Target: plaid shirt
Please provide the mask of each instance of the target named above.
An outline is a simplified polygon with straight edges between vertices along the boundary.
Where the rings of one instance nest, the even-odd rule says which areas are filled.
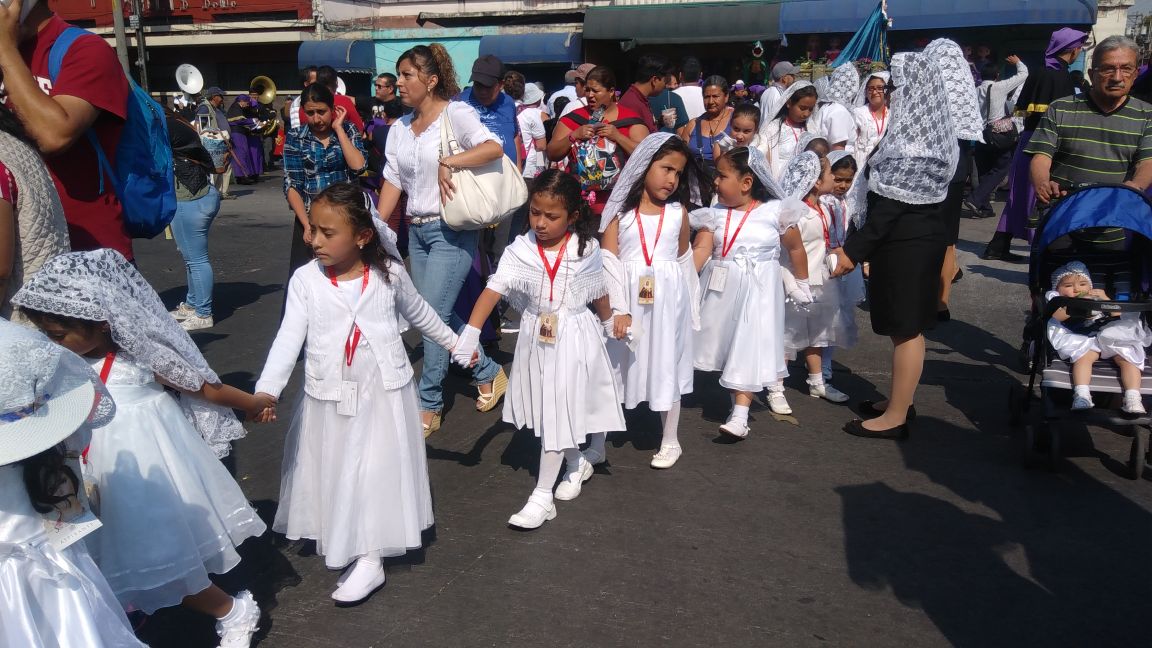
[[[328,186],[338,182],[353,181],[366,168],[367,154],[360,135],[354,126],[346,122],[343,126],[351,141],[364,157],[365,163],[357,168],[350,168],[345,161],[339,140],[334,134],[330,137],[327,146],[321,143],[306,124],[288,134],[283,151],[284,191],[286,198],[290,189],[295,188],[308,207],[315,196]]]

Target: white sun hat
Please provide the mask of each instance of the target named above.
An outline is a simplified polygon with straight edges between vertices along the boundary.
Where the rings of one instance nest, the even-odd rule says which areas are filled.
[[[54,343],[38,332],[0,319],[0,465],[13,463],[35,455],[58,444],[85,425],[99,427],[110,421],[114,413],[113,402],[94,371],[82,358]]]

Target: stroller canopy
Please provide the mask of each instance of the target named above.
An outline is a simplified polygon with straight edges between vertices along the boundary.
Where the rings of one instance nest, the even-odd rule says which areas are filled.
[[[1046,250],[1053,241],[1076,231],[1092,227],[1116,227],[1131,231],[1152,241],[1152,206],[1145,194],[1124,185],[1104,185],[1084,188],[1071,192],[1048,213],[1038,239],[1037,249]]]

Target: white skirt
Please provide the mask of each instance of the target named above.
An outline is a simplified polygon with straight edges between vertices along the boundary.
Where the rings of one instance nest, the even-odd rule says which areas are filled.
[[[754,272],[746,272],[737,263],[710,259],[701,276],[701,328],[696,335],[694,345],[695,368],[704,371],[721,371],[720,385],[732,390],[757,392],[787,376],[783,342],[784,329],[783,288],[778,261],[756,261]],[[720,263],[728,268],[724,292],[708,290],[712,270]]]
[[[85,474],[86,481],[94,482],[99,493],[98,513],[104,525],[84,540],[123,608],[150,614],[161,608],[179,605],[185,596],[203,591],[212,584],[207,574],[228,572],[241,561],[236,549],[246,538],[260,536],[267,529],[250,505],[240,488],[185,416],[176,400],[157,383],[142,385],[109,384],[109,388],[118,408],[111,424],[94,431]]]
[[[655,302],[649,305],[638,304],[641,263],[629,262],[627,266],[628,290],[633,328],[640,331],[635,352],[631,350],[624,340],[608,340],[607,347],[612,364],[622,384],[624,408],[633,409],[645,401],[653,411],[669,411],[673,403],[693,390],[692,328],[690,295],[678,262],[659,262],[654,264]]]
[[[1075,333],[1054,319],[1050,319],[1047,326],[1047,334],[1053,348],[1063,360],[1074,363],[1091,351],[1099,353],[1102,360],[1118,356],[1143,370],[1146,358],[1146,347],[1152,344],[1152,334],[1136,314],[1123,314],[1119,320],[1103,327],[1095,336],[1091,337]]]
[[[586,309],[577,313],[561,313],[558,318],[556,341],[553,345],[538,340],[538,315],[530,312],[523,313],[503,410],[503,420],[519,428],[531,428],[548,452],[579,447],[589,434],[625,430],[620,394],[605,347],[603,330],[595,315]]]
[[[415,388],[411,381],[399,389],[385,390],[377,362],[366,342],[360,343],[346,379],[358,382],[359,406],[355,417],[337,414],[337,401],[323,401],[304,394],[286,440],[279,505],[272,529],[292,539],[313,539],[328,568],[339,569],[369,552],[379,552],[384,556],[397,556],[422,546],[421,533],[434,523],[425,447]]]
[[[835,347],[848,348],[855,345],[857,338],[857,330],[852,311],[845,307],[843,296],[843,284],[837,279],[827,279],[822,286],[812,286],[814,302],[803,307],[789,301],[785,305],[785,337],[784,344],[788,360],[795,359],[797,352],[810,347],[821,348]]]

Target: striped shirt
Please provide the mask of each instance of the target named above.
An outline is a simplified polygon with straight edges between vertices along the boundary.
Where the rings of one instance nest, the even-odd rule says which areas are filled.
[[[1104,114],[1086,94],[1057,99],[1050,104],[1025,150],[1027,154],[1049,156],[1052,160],[1050,178],[1066,190],[1085,184],[1122,183],[1132,178],[1139,163],[1152,157],[1152,105],[1130,96],[1118,110]],[[1106,244],[1120,242],[1124,236],[1117,228],[1089,228],[1075,238],[1092,243]]]
[[[1137,164],[1152,157],[1152,105],[1131,97],[1118,109],[1108,114],[1101,112],[1087,95],[1063,97],[1051,103],[1025,150],[1027,154],[1052,157],[1051,179],[1067,189],[1084,184],[1107,183],[1122,183],[1133,176]]]

